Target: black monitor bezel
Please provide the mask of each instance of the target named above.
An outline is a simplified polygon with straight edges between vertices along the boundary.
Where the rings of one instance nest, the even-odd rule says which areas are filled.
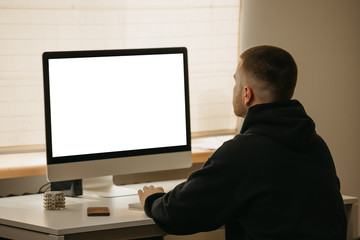
[[[42,56],[43,72],[44,101],[45,115],[45,126],[46,152],[47,164],[55,164],[86,161],[126,157],[156,154],[191,151],[191,140],[190,117],[189,88],[188,63],[187,49],[184,47],[177,47],[173,48],[155,48],[133,49],[120,49],[98,50],[64,51],[58,51],[44,52]],[[70,156],[54,157],[52,150],[51,118],[49,75],[49,59],[70,58],[93,57],[118,56],[143,55],[170,54],[175,54],[177,53],[183,54],[184,78],[185,101],[186,133],[186,145],[166,147],[134,150],[102,153],[76,155]]]

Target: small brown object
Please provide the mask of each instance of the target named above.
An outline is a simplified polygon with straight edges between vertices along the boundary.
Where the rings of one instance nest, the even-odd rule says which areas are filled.
[[[109,208],[107,207],[88,207],[87,210],[87,216],[109,216],[110,214]]]

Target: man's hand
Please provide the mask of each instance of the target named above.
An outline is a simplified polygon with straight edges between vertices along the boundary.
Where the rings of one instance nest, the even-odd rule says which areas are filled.
[[[165,190],[161,187],[155,187],[151,185],[152,186],[144,186],[142,191],[140,188],[138,191],[139,198],[142,205],[144,208],[146,198],[151,195],[155,193],[163,193],[164,191]]]

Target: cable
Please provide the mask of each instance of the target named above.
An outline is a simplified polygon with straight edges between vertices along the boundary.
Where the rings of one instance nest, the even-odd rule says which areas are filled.
[[[38,192],[36,193],[38,194],[43,193],[50,189],[51,185],[50,187],[50,182],[47,183],[41,186]],[[42,188],[47,187],[44,189]]]

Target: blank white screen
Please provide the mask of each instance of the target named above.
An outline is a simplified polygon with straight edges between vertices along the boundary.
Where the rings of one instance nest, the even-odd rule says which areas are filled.
[[[49,59],[49,68],[50,102],[52,145],[53,157],[143,149],[186,145],[186,128],[185,105],[183,54],[160,54],[158,55],[143,55],[125,56]]]

